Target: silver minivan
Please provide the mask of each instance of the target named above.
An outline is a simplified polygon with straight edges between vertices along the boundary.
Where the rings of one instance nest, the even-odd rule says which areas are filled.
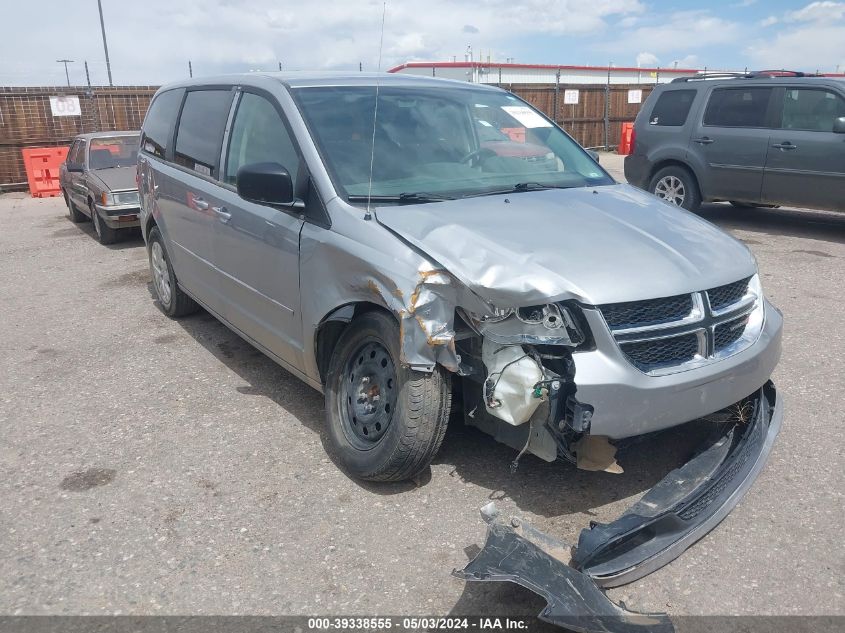
[[[378,481],[408,480],[427,468],[442,443],[448,423],[462,420],[518,450],[512,465],[526,452],[548,461],[562,459],[589,470],[617,472],[616,442],[704,418],[720,420],[718,437],[650,493],[648,512],[584,530],[573,566],[604,585],[623,584],[654,569],[681,552],[728,513],[761,470],[780,426],[783,405],[769,379],[780,355],[782,316],[764,297],[754,257],[745,246],[706,221],[611,178],[595,159],[544,115],[506,90],[466,83],[401,75],[353,73],[253,74],[193,80],[162,87],[155,96],[143,125],[138,171],[144,232],[158,304],[168,316],[183,317],[201,306],[292,373],[325,394],[327,429],[336,461],[353,476]]]

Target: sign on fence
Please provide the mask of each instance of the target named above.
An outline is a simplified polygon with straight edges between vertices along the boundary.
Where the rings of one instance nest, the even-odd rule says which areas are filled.
[[[78,96],[49,96],[52,115],[55,116],[81,116],[81,109]]]
[[[628,95],[627,100],[629,104],[638,104],[642,103],[642,89],[628,89]]]
[[[564,104],[578,104],[579,100],[579,90],[575,89],[564,89]]]

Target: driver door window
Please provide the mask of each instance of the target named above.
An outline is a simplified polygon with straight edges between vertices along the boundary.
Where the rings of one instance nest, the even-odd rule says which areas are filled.
[[[287,169],[296,184],[299,165],[299,158],[292,140],[282,119],[275,107],[267,99],[251,93],[244,93],[238,106],[231,134],[225,173],[225,183],[236,185],[237,170],[244,165],[268,162],[278,163]]]

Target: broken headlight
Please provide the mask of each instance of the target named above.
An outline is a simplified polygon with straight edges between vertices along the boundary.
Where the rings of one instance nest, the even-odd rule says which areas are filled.
[[[498,344],[507,345],[532,344],[577,346],[584,342],[585,336],[567,307],[554,303],[518,308],[495,309],[492,316],[467,313],[471,324],[486,339]]]

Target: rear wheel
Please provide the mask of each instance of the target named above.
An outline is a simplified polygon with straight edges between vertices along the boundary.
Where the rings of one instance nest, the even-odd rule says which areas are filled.
[[[93,204],[90,205],[91,216],[93,223],[96,236],[100,243],[106,245],[114,243],[118,238],[118,230],[110,227],[103,221]]]
[[[197,311],[199,307],[195,301],[180,289],[160,232],[157,227],[153,227],[148,236],[150,266],[154,290],[160,309],[168,316],[176,318],[190,314]]]
[[[393,316],[380,312],[368,312],[355,319],[343,333],[332,355],[325,390],[329,439],[340,462],[353,476],[374,481],[400,481],[412,478],[428,467],[441,445],[447,426],[451,404],[450,375],[439,365],[430,373],[415,371],[399,363],[400,330]]]
[[[697,210],[701,203],[701,198],[696,181],[690,172],[685,168],[672,165],[659,170],[651,179],[648,190],[656,196],[671,204],[692,211]]]
[[[63,196],[69,211],[69,215],[72,222],[76,223],[80,223],[86,220],[87,218],[84,213],[81,213],[76,207],[70,199],[66,191],[63,191]]]

